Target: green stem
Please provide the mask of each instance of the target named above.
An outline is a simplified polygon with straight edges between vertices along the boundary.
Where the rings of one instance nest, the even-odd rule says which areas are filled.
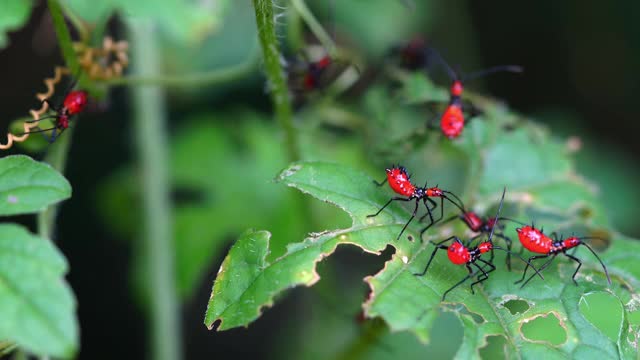
[[[155,86],[133,88],[130,93],[134,114],[134,122],[140,167],[143,202],[143,239],[142,246],[147,262],[146,272],[150,303],[150,331],[151,359],[179,360],[182,354],[179,307],[179,303],[177,299],[172,237],[172,215],[169,195],[170,191],[168,166],[167,111],[165,107],[165,95],[162,88]],[[141,19],[128,21],[132,46],[132,72],[141,76],[156,77],[160,72],[160,52],[156,39],[157,30],[152,23]]]
[[[298,140],[293,124],[293,115],[289,93],[285,75],[281,63],[281,56],[275,31],[274,19],[273,0],[253,0],[255,11],[259,38],[262,49],[265,69],[269,84],[271,88],[271,96],[274,104],[277,120],[284,131],[287,150],[290,161],[296,161],[300,159]]]
[[[311,31],[316,37],[331,56],[335,57],[335,51],[336,49],[335,44],[331,37],[324,29],[314,16],[307,6],[304,0],[291,0],[291,2],[296,11],[298,12],[307,25]]]
[[[289,8],[287,11],[287,24],[286,28],[287,32],[287,36],[286,36],[288,48],[291,52],[296,53],[301,50],[304,43],[303,34],[302,23],[300,15],[295,9]]]
[[[89,39],[90,33],[82,19],[77,16],[77,14],[70,10],[68,6],[63,3],[57,4],[62,7],[63,13],[67,16],[78,32],[81,38],[81,42],[86,43]]]
[[[80,66],[73,47],[71,36],[67,27],[65,21],[61,6],[57,0],[48,0],[48,6],[52,17],[53,23],[57,36],[59,45],[64,59],[72,74],[76,74]]]
[[[202,73],[176,76],[164,76],[160,75],[151,77],[145,76],[131,76],[109,79],[102,82],[103,84],[112,85],[127,85],[131,86],[146,85],[158,85],[166,87],[190,87],[216,85],[238,79],[250,73],[256,66],[258,58],[257,47],[256,50],[252,50],[247,59],[242,63],[229,67]]]
[[[66,166],[69,151],[71,143],[73,128],[69,127],[65,132],[64,136],[59,136],[54,144],[50,145],[49,150],[44,160],[60,173],[64,173]],[[44,238],[51,239],[55,229],[55,221],[58,210],[58,205],[53,205],[48,207],[45,211],[39,213],[37,217],[37,222],[39,235]]]
[[[48,4],[61,51],[68,67],[77,69],[79,65],[73,49],[70,35],[64,19],[60,5],[57,0],[49,0]],[[49,163],[55,169],[61,173],[64,173],[68,154],[71,142],[71,137],[73,132],[73,128],[68,128],[64,136],[59,137],[55,144],[51,145],[44,161]],[[38,230],[40,236],[48,239],[52,238],[58,207],[54,205],[49,207],[44,211],[38,214],[37,218]]]

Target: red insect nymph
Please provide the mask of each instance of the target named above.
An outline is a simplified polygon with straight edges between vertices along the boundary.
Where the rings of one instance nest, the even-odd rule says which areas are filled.
[[[75,90],[67,93],[61,105],[57,108],[52,105],[48,100],[44,100],[49,104],[50,109],[54,110],[54,114],[49,116],[29,121],[30,122],[38,122],[45,119],[55,118],[55,126],[51,128],[31,131],[31,133],[48,131],[53,130],[51,137],[48,138],[49,142],[53,142],[59,136],[68,128],[72,117],[82,112],[85,108],[88,102],[88,92],[81,90]]]
[[[517,254],[513,254],[510,250],[504,249],[494,245],[492,241],[494,233],[492,230],[487,240],[473,247],[471,245],[475,238],[469,239],[465,245],[457,236],[452,236],[442,241],[435,244],[436,247],[432,253],[430,258],[423,272],[413,275],[420,276],[425,275],[438,250],[446,249],[449,261],[454,264],[459,265],[465,265],[468,271],[468,275],[449,289],[443,294],[442,301],[444,301],[448,293],[461,284],[477,275],[477,280],[471,284],[471,292],[474,293],[473,286],[488,279],[488,274],[497,268],[493,264],[493,250],[502,250],[519,258],[530,266],[542,277],[532,265]],[[505,189],[502,196],[496,217],[498,219],[504,201]],[[482,258],[481,255],[490,251],[492,256],[489,261]],[[448,247],[443,244],[452,240],[454,241]],[[477,262],[483,263],[479,266]]]
[[[440,118],[440,129],[443,135],[451,139],[459,137],[464,129],[465,123],[465,110],[471,114],[470,119],[478,112],[470,103],[463,106],[462,96],[464,89],[464,82],[479,77],[492,73],[505,71],[508,72],[521,72],[522,68],[518,66],[506,65],[508,66],[498,66],[461,76],[449,66],[435,49],[430,49],[430,53],[443,65],[452,81],[450,89],[448,106]],[[432,124],[428,124],[428,127],[436,127]]]
[[[527,225],[516,229],[519,239],[523,247],[532,252],[546,254],[551,250],[553,242],[551,238],[550,238],[544,234],[539,230],[531,226]]]
[[[320,77],[327,68],[331,65],[332,61],[330,57],[327,55],[315,62],[310,62],[307,67],[307,71],[304,76],[304,85],[306,90],[316,90],[319,86],[319,81]]]
[[[544,270],[559,253],[564,255],[579,264],[573,274],[572,279],[577,286],[575,278],[582,265],[581,260],[574,256],[567,253],[567,250],[581,245],[589,249],[601,264],[606,275],[609,284],[612,284],[606,267],[600,258],[590,246],[582,240],[589,239],[585,237],[580,238],[574,236],[564,239],[557,240],[553,233],[554,239],[550,238],[541,231],[533,226],[526,225],[516,229],[520,241],[525,248],[534,253],[543,254],[530,257],[529,262],[537,259],[551,257],[539,269]],[[529,264],[525,269],[521,279],[515,283],[524,281]],[[522,288],[534,277],[532,276],[523,283]]]
[[[421,200],[427,209],[427,214],[424,216],[429,216],[431,223],[429,226],[441,220],[444,213],[443,207],[444,199],[446,199],[464,212],[464,205],[460,199],[454,194],[448,191],[435,187],[430,188],[417,186],[410,181],[410,176],[405,168],[401,166],[393,166],[386,169],[386,177],[383,181],[379,183],[374,180],[375,185],[381,186],[388,181],[391,188],[394,192],[402,196],[392,198],[382,207],[375,214],[367,215],[367,217],[375,217],[393,201],[415,201],[415,206],[411,217],[405,225],[398,236],[398,240],[410,223],[415,217]],[[437,206],[437,203],[430,198],[435,197],[440,198],[441,213],[438,219],[434,220],[432,212]],[[424,233],[426,229],[420,232]]]
[[[81,90],[71,91],[65,98],[63,102],[63,106],[60,112],[66,112],[69,116],[77,114],[82,112],[88,101],[88,92]]]
[[[410,181],[410,177],[407,173],[406,168],[402,167],[394,167],[385,169],[387,175],[387,179],[392,190],[397,193],[404,196],[411,196],[415,194],[416,188]]]
[[[452,139],[457,138],[462,132],[464,128],[465,123],[465,119],[462,108],[461,106],[454,104],[449,105],[441,117],[440,126],[442,132],[447,138]]]

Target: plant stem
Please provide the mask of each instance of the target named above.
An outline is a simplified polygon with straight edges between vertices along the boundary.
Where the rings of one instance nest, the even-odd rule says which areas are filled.
[[[82,19],[77,16],[74,12],[69,9],[69,6],[62,3],[57,4],[62,7],[63,12],[69,19],[78,32],[80,36],[81,41],[85,43],[89,40],[90,33]]]
[[[176,291],[172,236],[172,218],[169,194],[167,122],[167,113],[165,107],[165,95],[162,89],[156,86],[135,87],[131,92],[136,140],[138,148],[142,185],[144,219],[142,248],[147,259],[147,270],[150,305],[150,332],[151,358],[173,360],[181,358],[182,352],[179,307]],[[141,76],[156,77],[160,72],[160,52],[158,48],[156,36],[157,32],[152,23],[139,19],[128,21],[132,46],[132,72]]]
[[[69,127],[65,132],[64,136],[58,137],[55,143],[51,145],[47,154],[43,160],[48,163],[60,173],[64,173],[65,168],[70,147],[73,128]],[[55,221],[58,210],[58,205],[53,205],[48,207],[45,211],[39,213],[37,217],[38,232],[41,237],[54,240],[52,238],[55,228]]]
[[[156,76],[152,77],[144,76],[131,76],[108,79],[101,83],[111,85],[127,85],[131,86],[144,85],[159,85],[167,87],[192,87],[219,84],[232,81],[242,77],[251,72],[255,67],[258,59],[257,48],[251,51],[248,58],[242,63],[229,67],[215,70],[208,72],[175,76]]]
[[[61,51],[66,63],[72,74],[76,74],[80,66],[74,50],[70,34],[65,22],[61,6],[57,0],[48,0],[48,5],[51,15]]]
[[[275,108],[276,117],[285,134],[286,144],[288,155],[290,161],[296,161],[300,159],[298,140],[293,124],[293,115],[286,77],[281,64],[281,55],[279,51],[278,42],[275,31],[275,16],[272,4],[274,0],[253,0],[255,10],[258,33],[263,54],[265,70],[270,87],[272,100]]]
[[[73,49],[70,35],[64,19],[60,5],[57,0],[48,0],[48,4],[61,51],[66,63],[68,67],[77,69],[79,65]],[[58,138],[55,144],[50,146],[49,151],[44,160],[60,173],[64,173],[67,158],[71,142],[71,137],[73,132],[73,128],[68,128],[65,135]],[[38,232],[41,237],[51,239],[54,232],[55,219],[57,214],[58,206],[53,204],[44,211],[39,213],[37,217]]]
[[[335,56],[335,44],[331,37],[324,29],[314,16],[307,6],[304,0],[291,0],[291,2],[296,11],[298,12],[307,25],[311,31],[316,37],[331,56]]]

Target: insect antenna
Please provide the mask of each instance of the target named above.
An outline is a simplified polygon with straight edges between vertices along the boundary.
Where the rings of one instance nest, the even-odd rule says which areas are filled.
[[[514,65],[504,65],[500,66],[496,66],[464,75],[461,80],[464,82],[488,75],[493,73],[500,72],[522,73],[524,69],[522,66]]]
[[[594,256],[595,256],[602,266],[605,272],[609,285],[613,284],[612,283],[607,269],[605,265],[601,259],[593,249],[591,246],[581,240],[597,239],[602,240],[601,238],[593,237],[581,237],[583,238],[579,238],[581,242],[581,245],[583,245],[592,252]]]

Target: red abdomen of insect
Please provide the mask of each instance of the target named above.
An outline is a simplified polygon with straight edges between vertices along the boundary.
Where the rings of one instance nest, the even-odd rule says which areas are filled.
[[[530,226],[525,226],[516,229],[520,241],[523,246],[530,251],[536,253],[545,254],[549,253],[553,244],[553,240],[541,232],[541,231]]]
[[[462,133],[464,127],[465,121],[463,112],[461,107],[457,105],[448,106],[441,119],[441,130],[444,135],[451,139],[456,138]]]
[[[577,237],[573,236],[568,238],[567,238],[562,242],[565,249],[570,249],[575,247],[581,244],[581,240]]]
[[[317,88],[317,80],[315,76],[313,74],[309,73],[304,75],[304,86],[306,90],[313,90]]]
[[[65,108],[68,115],[74,115],[79,113],[83,110],[87,103],[88,99],[88,95],[86,91],[71,91],[65,98],[63,102],[63,107]]]
[[[331,63],[332,61],[329,55],[322,57],[316,64],[317,68],[317,70],[323,70],[328,67]]]
[[[395,168],[386,169],[387,177],[389,184],[393,191],[401,195],[409,197],[415,193],[415,186],[411,183],[408,175],[405,169],[401,167],[399,168],[393,167]]]
[[[478,245],[478,249],[481,254],[484,253],[491,251],[493,247],[491,242],[484,242]]]
[[[447,252],[449,260],[453,263],[459,265],[467,263],[470,259],[470,255],[468,250],[462,243],[458,242],[453,242],[449,247]]]
[[[483,224],[482,220],[473,212],[466,212],[463,216],[463,220],[467,225],[473,232],[478,232],[480,231]]]

